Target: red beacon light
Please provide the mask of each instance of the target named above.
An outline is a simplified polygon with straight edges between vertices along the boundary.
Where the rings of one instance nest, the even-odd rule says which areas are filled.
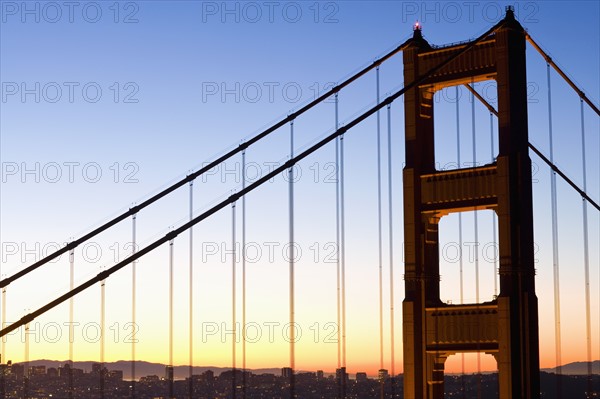
[[[422,26],[419,21],[416,21],[413,27],[413,30],[416,31],[420,31],[422,28]]]

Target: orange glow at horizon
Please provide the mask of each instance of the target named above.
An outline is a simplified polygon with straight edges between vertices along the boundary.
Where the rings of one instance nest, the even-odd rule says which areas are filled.
[[[283,334],[283,322],[277,325],[273,324],[271,333],[263,331],[264,335],[259,341],[256,334],[252,336],[248,332],[248,340],[247,347],[247,369],[277,369],[289,366],[289,344]],[[325,341],[322,336],[315,342],[317,324],[303,330],[303,334],[296,343],[296,370],[315,372],[319,369],[332,374],[337,367],[337,344],[335,340]],[[370,376],[376,376],[380,367],[378,343],[370,338],[369,329],[356,329],[354,333],[348,334],[347,371],[352,375],[358,372],[365,372]],[[228,368],[232,366],[232,336],[219,332],[202,338],[198,334],[194,350],[194,366]],[[30,338],[29,361],[43,359],[63,361],[68,358],[68,339],[65,333],[58,342],[42,342],[50,336],[51,330],[40,324],[32,327]],[[151,335],[140,335],[140,341],[136,346],[137,360],[168,364],[168,345],[158,332]],[[111,362],[131,359],[131,346],[120,337],[118,342],[113,341],[117,332],[113,329],[107,339],[105,362]],[[74,361],[99,361],[98,340],[92,339],[81,342],[81,331],[76,331]],[[543,330],[540,334],[540,365],[542,369],[556,367],[553,333]],[[562,365],[586,359],[585,340],[563,341],[562,350]],[[24,335],[22,330],[6,338],[7,359],[16,363],[24,361]],[[174,365],[188,365],[187,340],[183,332],[175,341]],[[462,357],[460,353],[448,357],[445,366],[446,374],[462,374]],[[480,372],[497,372],[497,365],[493,356],[481,352],[480,359]],[[477,353],[465,353],[464,372],[469,375],[478,371]],[[402,352],[402,345],[396,345],[395,374],[403,373]],[[242,350],[241,339],[238,335],[236,367],[242,368]],[[385,345],[384,368],[391,372],[388,341]],[[319,325],[321,336],[324,330],[323,325]],[[90,329],[85,333],[94,338]],[[597,353],[597,348],[594,344],[593,353]]]

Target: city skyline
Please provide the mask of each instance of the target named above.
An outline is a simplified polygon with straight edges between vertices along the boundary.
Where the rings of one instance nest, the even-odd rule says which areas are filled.
[[[421,22],[426,39],[437,46],[476,37],[500,19],[491,11],[504,10],[505,2],[483,2],[470,8],[455,2],[455,9],[436,2],[432,9],[419,2],[390,3],[328,2],[305,4],[284,1],[269,14],[268,3],[236,4],[225,10],[219,2],[187,2],[168,7],[158,2],[128,2],[112,8],[102,4],[101,19],[91,24],[92,15],[75,13],[71,24],[65,3],[60,21],[50,22],[54,10],[39,4],[39,22],[13,2],[3,2],[1,79],[3,83],[1,130],[2,182],[2,278],[9,276],[47,253],[136,204],[231,148],[300,106],[409,37],[416,19]],[[298,166],[299,180],[295,187],[298,253],[296,321],[302,332],[296,347],[296,369],[335,369],[337,365],[337,326],[335,295],[335,216],[334,151],[332,146]],[[379,369],[377,255],[375,119],[347,133],[348,269],[348,370],[372,373]],[[289,352],[287,272],[287,180],[283,175],[247,199],[248,323],[255,342],[248,341],[248,368],[275,363],[285,366]],[[195,310],[194,364],[231,365],[231,210],[227,208],[194,230]],[[563,3],[516,2],[515,7],[519,21],[598,105],[599,6],[593,2]],[[563,363],[585,360],[581,247],[581,212],[578,195],[560,181],[559,198],[561,234]],[[138,261],[137,359],[168,363],[168,281],[169,250],[167,245]],[[549,170],[534,154],[534,215],[541,325],[553,324],[552,261],[549,214]],[[555,160],[577,183],[581,183],[578,97],[553,74],[553,106],[555,110]],[[129,266],[107,280],[105,360],[126,359],[131,353],[131,270]],[[19,282],[7,286],[7,321],[13,321],[69,289],[69,260],[67,255],[33,275],[34,285]],[[129,219],[110,235],[102,236],[75,254],[76,280],[78,284],[131,253],[131,223]],[[465,227],[463,245],[467,285],[464,302],[475,299],[473,249],[482,263],[481,300],[494,298],[493,269],[495,248],[491,234],[491,219],[485,211],[480,218],[480,247],[473,247],[473,232]],[[94,286],[74,300],[75,360],[99,357],[100,289]],[[527,47],[530,141],[548,155],[545,60]],[[137,215],[137,243],[142,247],[188,220],[188,192],[184,187],[165,203]],[[174,240],[176,303],[174,364],[187,364],[187,297],[188,237],[183,235]],[[67,303],[31,323],[41,340],[30,344],[29,358],[69,356]],[[194,216],[241,188],[240,157],[200,179],[194,186]],[[403,236],[401,206],[394,213],[395,371],[402,372]],[[436,112],[440,111],[440,170],[456,163],[453,89],[436,94]],[[248,173],[262,174],[289,159],[288,125],[270,142],[247,152]],[[447,218],[451,233],[442,238],[442,299],[458,304],[456,219]],[[333,129],[334,103],[329,100],[312,119],[295,121],[297,152]],[[346,123],[376,100],[373,73],[340,97],[340,121]],[[402,199],[403,131],[402,100],[392,105],[394,200]],[[600,145],[598,121],[586,110],[589,194],[600,199],[600,164],[594,152]],[[590,247],[594,361],[600,358],[599,249]],[[475,114],[478,136],[477,161],[490,162],[489,114],[479,103]],[[460,110],[464,163],[471,161],[471,114],[467,92],[463,89]],[[401,86],[401,63],[398,57],[381,67],[381,98]],[[540,329],[541,367],[555,367],[553,328]],[[22,362],[26,351],[21,330],[8,338],[4,358]],[[389,370],[389,283],[386,279],[384,332],[385,364]],[[598,214],[590,211],[590,243],[600,237]],[[495,370],[495,360],[482,354],[482,370]],[[460,370],[460,357],[455,356],[446,363],[450,373]],[[484,83],[476,87],[494,105],[491,87]],[[467,372],[476,371],[475,357],[469,354]],[[315,197],[324,200],[319,210],[309,206]],[[99,86],[102,94],[97,103],[90,96]],[[241,344],[237,346],[237,367],[241,366]],[[472,218],[466,217],[463,224],[472,230]],[[241,223],[240,206],[236,207],[237,223]],[[592,32],[580,41],[584,27]],[[383,132],[388,118],[381,112]],[[242,309],[239,290],[236,309]],[[571,273],[570,260],[578,268]]]
[[[47,366],[39,364],[28,368],[18,364],[8,365],[8,373],[2,383],[3,390],[9,397],[30,394],[55,396],[66,395],[72,390],[75,396],[83,399],[100,397],[109,398],[127,396],[131,382],[126,379],[126,369],[113,369],[111,364],[90,363],[90,369],[86,370],[67,364]],[[247,372],[227,370],[217,373],[210,369],[203,370],[192,377],[186,376],[170,383],[168,369],[163,365],[163,369],[139,378],[136,384],[137,397],[143,398],[164,395],[171,397],[186,397],[190,388],[194,393],[194,397],[203,397],[207,395],[217,395],[217,397],[231,397],[231,379],[236,373],[238,378],[246,378],[248,384],[245,390],[239,385],[236,389],[239,394],[244,394],[251,398],[267,394],[271,398],[285,397],[289,379],[285,368],[261,374]],[[373,378],[359,371],[355,376],[345,375],[349,398],[364,399],[368,397],[379,397],[382,378],[384,382],[383,388],[386,397],[401,397],[403,392],[403,379],[401,375],[394,378],[381,373]],[[446,392],[451,395],[460,395],[466,398],[475,398],[480,394],[488,396],[497,394],[498,375],[494,372],[480,376],[474,375],[449,375],[445,377]],[[306,399],[330,397],[336,394],[342,373],[326,374],[321,371],[315,372],[300,372],[296,373],[298,392]],[[554,388],[558,377],[565,384],[570,385],[569,392],[573,395],[586,395],[586,379],[569,372],[560,377],[542,370],[542,384],[540,391],[543,397],[555,397]],[[594,384],[600,383],[596,374]]]

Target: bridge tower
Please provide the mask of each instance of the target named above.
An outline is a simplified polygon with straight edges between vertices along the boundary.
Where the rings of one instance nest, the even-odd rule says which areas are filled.
[[[535,287],[531,167],[528,148],[525,36],[522,26],[515,20],[513,10],[509,6],[502,27],[405,94],[405,121],[406,165],[403,171],[405,255],[405,298],[403,304],[404,370],[404,398],[444,398],[444,363],[449,355],[464,352],[485,352],[495,356],[499,371],[499,395],[500,399],[539,398],[538,308]],[[500,265],[500,294],[491,302],[462,305],[443,304],[439,297],[440,278],[438,236],[439,219],[452,212],[464,212],[484,209],[494,210],[498,218]],[[491,79],[496,79],[498,92],[499,152],[496,162],[484,166],[446,171],[435,171],[433,100],[435,91],[451,86]],[[403,45],[404,82],[412,82],[464,47],[466,43],[433,49],[422,36],[421,30],[416,25],[413,37]]]

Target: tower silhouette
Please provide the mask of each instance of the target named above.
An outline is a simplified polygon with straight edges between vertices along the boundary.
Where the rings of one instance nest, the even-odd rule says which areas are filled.
[[[531,173],[531,163],[528,152],[527,99],[526,85],[525,32],[515,19],[513,9],[508,6],[505,18],[493,34],[475,44],[472,48],[429,76],[423,83],[407,92],[405,98],[405,121],[406,165],[403,171],[404,197],[405,271],[405,297],[403,305],[404,366],[404,398],[422,398],[435,399],[444,397],[444,364],[449,355],[465,352],[485,352],[493,355],[499,365],[499,398],[539,398],[538,310],[535,283]],[[498,218],[500,265],[500,294],[492,302],[451,306],[440,301],[439,239],[438,228],[440,219],[452,212],[464,212],[485,209],[495,210]],[[499,153],[495,162],[489,165],[446,171],[435,171],[433,95],[445,87],[491,79],[496,80],[498,93]],[[411,83],[465,47],[468,43],[436,48],[429,46],[417,24],[412,38],[403,45],[404,81]]]

